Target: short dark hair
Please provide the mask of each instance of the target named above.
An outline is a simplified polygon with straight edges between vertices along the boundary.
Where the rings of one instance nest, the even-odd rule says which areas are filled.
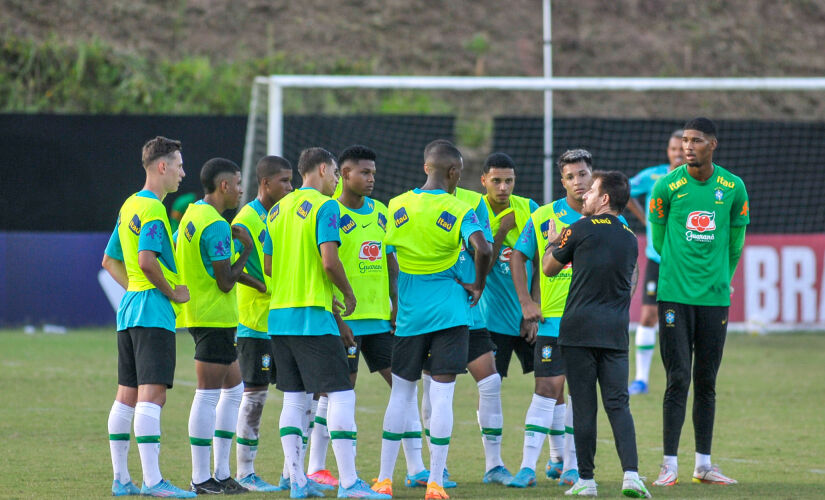
[[[608,194],[611,209],[619,213],[623,211],[629,201],[630,195],[629,181],[625,174],[618,171],[595,171],[592,176],[594,183],[597,179],[601,179],[600,190],[600,194]]]
[[[200,180],[206,194],[214,192],[217,188],[216,181],[219,176],[226,173],[233,173],[240,172],[239,166],[232,161],[224,158],[212,158],[205,163],[202,168],[200,174]]]
[[[487,157],[483,166],[483,173],[488,173],[491,168],[496,168],[513,169],[515,172],[516,165],[513,159],[505,153],[501,152],[494,152]]]
[[[446,139],[435,139],[426,145],[424,149],[424,158],[426,163],[427,154],[434,148],[441,145],[445,145],[454,146],[452,142]]]
[[[703,117],[698,117],[692,119],[685,123],[683,130],[696,130],[702,132],[703,134],[715,137],[717,136],[717,130],[715,124],[710,119]]]
[[[292,164],[287,160],[279,156],[263,156],[258,162],[256,166],[256,176],[259,184],[265,178],[271,177],[283,170],[292,170]]]
[[[346,148],[340,153],[337,161],[339,166],[343,165],[344,162],[350,160],[356,162],[363,160],[371,161],[375,162],[377,157],[376,152],[367,146],[355,144]]]
[[[560,156],[557,162],[558,172],[562,172],[565,165],[570,164],[578,163],[583,161],[587,164],[588,168],[592,170],[592,154],[587,150],[579,148],[580,149],[567,150]]]
[[[298,170],[301,176],[304,176],[317,168],[322,164],[335,164],[335,159],[334,155],[325,149],[320,147],[311,147],[301,151],[298,162]]]
[[[180,141],[171,139],[161,136],[157,136],[154,138],[149,140],[143,145],[142,152],[142,164],[144,168],[146,168],[158,159],[169,155],[177,151],[182,151],[182,146]]]
[[[458,165],[462,160],[462,153],[451,142],[442,140],[436,144],[430,143],[425,150],[425,163],[431,167],[446,173],[451,168]]]

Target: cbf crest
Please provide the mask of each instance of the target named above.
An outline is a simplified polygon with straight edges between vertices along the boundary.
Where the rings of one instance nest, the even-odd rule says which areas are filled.
[[[547,345],[542,347],[541,355],[542,357],[542,362],[549,362],[551,361],[552,351],[552,346]]]
[[[665,314],[665,322],[667,327],[673,327],[675,326],[675,322],[676,316],[675,311],[672,309],[668,309]]]
[[[272,363],[271,356],[268,354],[263,354],[261,358],[261,362],[262,370],[265,371],[269,371],[271,366],[271,361]]]
[[[714,196],[717,201],[722,201],[724,197],[724,192],[721,188],[717,188],[714,192]]]
[[[355,359],[357,354],[357,346],[350,346],[352,347],[348,347],[347,352],[348,358],[351,359]]]

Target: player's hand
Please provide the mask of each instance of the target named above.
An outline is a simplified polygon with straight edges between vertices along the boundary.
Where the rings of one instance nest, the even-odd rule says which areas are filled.
[[[237,225],[231,226],[231,231],[233,239],[239,240],[241,244],[243,244],[245,248],[249,248],[253,247],[253,243],[248,231],[242,227]]]
[[[345,322],[341,321],[339,325],[339,329],[340,335],[342,342],[346,348],[353,347],[357,345],[352,330]]]
[[[172,295],[171,300],[177,303],[184,303],[190,301],[190,296],[188,288],[186,285],[177,285],[172,291]]]
[[[734,293],[734,289],[733,285],[730,285],[730,295],[731,299]]]
[[[343,311],[345,307],[343,303],[336,297],[338,296],[333,295],[332,300],[332,307],[333,313],[339,315]]]
[[[472,283],[466,283],[456,280],[457,283],[462,286],[469,295],[471,299],[471,303],[470,307],[476,306],[479,300],[483,291],[484,285],[476,282]]]
[[[533,321],[527,321],[522,319],[520,327],[520,336],[525,339],[528,344],[533,344],[536,340],[538,325],[538,323]]]
[[[500,224],[499,228],[497,232],[502,234],[506,236],[516,225],[515,212],[511,212],[507,214],[500,220]]]
[[[395,334],[396,326],[397,311],[397,307],[392,309],[391,313],[390,322],[390,334],[393,335]]]
[[[344,310],[339,314],[343,317],[351,315],[354,311],[357,305],[357,301],[354,295],[350,294],[344,296]]]
[[[532,300],[528,300],[528,301],[522,304],[522,313],[524,322],[529,322],[538,323],[539,321],[543,322],[544,320],[540,307],[537,303]]]
[[[556,225],[554,220],[550,219],[548,227],[547,235],[546,237],[549,245],[557,241],[559,237],[559,233],[557,232]]]

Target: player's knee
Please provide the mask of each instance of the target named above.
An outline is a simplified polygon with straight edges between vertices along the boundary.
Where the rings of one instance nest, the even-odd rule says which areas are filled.
[[[680,369],[676,370],[671,370],[668,374],[668,390],[687,393],[688,392],[691,380],[691,375],[689,369]]]
[[[496,373],[491,374],[477,383],[480,398],[481,397],[494,397],[500,395],[501,383],[501,377]]]

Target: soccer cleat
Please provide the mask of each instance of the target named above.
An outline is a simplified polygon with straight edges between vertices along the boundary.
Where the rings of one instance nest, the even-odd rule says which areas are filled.
[[[273,485],[268,483],[258,476],[254,472],[238,480],[238,483],[249,491],[264,492],[268,492],[281,491],[285,489],[279,486]]]
[[[548,461],[546,467],[546,474],[547,478],[557,480],[559,479],[563,470],[563,462],[554,462],[551,457]]]
[[[200,495],[203,494],[223,494],[224,492],[222,485],[214,478],[210,477],[209,479],[201,483],[196,484],[194,483],[190,483],[190,491]]]
[[[635,380],[629,385],[628,391],[630,395],[643,394],[648,394],[649,390],[648,384],[641,380]]]
[[[192,498],[196,497],[196,493],[190,491],[186,491],[173,485],[163,478],[159,483],[152,487],[147,487],[144,482],[140,491],[140,495],[145,496],[175,498]]]
[[[564,471],[559,478],[558,485],[561,486],[573,486],[579,479],[579,474],[577,469],[569,469],[571,470]]]
[[[335,486],[334,486],[327,484],[319,483],[311,478],[307,477],[308,482],[313,484],[315,488],[321,491],[327,491],[335,489]]]
[[[414,475],[406,475],[405,480],[405,486],[409,488],[418,487],[426,487],[429,477],[429,469],[425,469],[420,472]]]
[[[443,474],[442,487],[445,489],[456,488],[457,486],[457,482],[449,480],[450,474],[446,466],[445,467]]]
[[[513,476],[505,466],[501,465],[493,468],[486,472],[483,477],[483,483],[488,484],[492,483],[496,483],[506,485],[513,479]]]
[[[651,495],[645,486],[642,480],[638,478],[624,478],[622,485],[622,494],[625,496],[635,498],[651,498]]]
[[[722,473],[718,466],[714,465],[713,466],[705,467],[701,469],[695,469],[693,476],[693,482],[698,483],[711,484],[728,485],[739,484],[736,480],[726,476]]]
[[[662,464],[659,474],[657,478],[652,484],[655,486],[673,486],[678,483],[677,468]]]
[[[375,492],[380,494],[389,495],[391,498],[393,494],[392,485],[392,479],[386,479],[382,481],[377,481],[372,485],[371,489]],[[412,484],[414,485],[408,487],[418,486],[417,484]],[[416,477],[420,475],[419,473]]]
[[[291,485],[290,478],[288,477],[281,476],[280,478],[278,487],[279,487],[281,491],[289,490],[291,489]]]
[[[312,497],[321,498],[325,496],[322,490],[318,487],[319,485],[313,481],[308,480],[304,486],[299,486],[295,483],[291,483],[290,488],[290,498],[308,498]]]
[[[225,479],[221,480],[215,479],[220,485],[223,490],[223,494],[229,495],[247,493],[249,490],[240,484],[233,478],[230,476]]]
[[[589,496],[593,497],[597,496],[597,484],[592,480],[586,482],[583,480],[579,479],[569,490],[565,491],[565,495],[570,496]]]
[[[121,483],[115,479],[112,484],[112,496],[126,496],[139,495],[141,491],[131,480],[126,483]]]
[[[338,479],[331,475],[330,471],[326,469],[315,472],[306,476],[314,481],[319,484],[327,485],[335,487],[339,486]]]
[[[506,486],[519,488],[536,487],[536,479],[535,470],[525,467],[518,471],[518,472]]]
[[[392,494],[380,493],[370,488],[368,484],[359,478],[351,487],[345,488],[339,485],[337,497],[340,498],[362,498],[387,500],[392,498]]]
[[[427,489],[425,495],[425,500],[436,500],[447,499],[451,498],[447,494],[442,486],[434,482],[427,483]]]

